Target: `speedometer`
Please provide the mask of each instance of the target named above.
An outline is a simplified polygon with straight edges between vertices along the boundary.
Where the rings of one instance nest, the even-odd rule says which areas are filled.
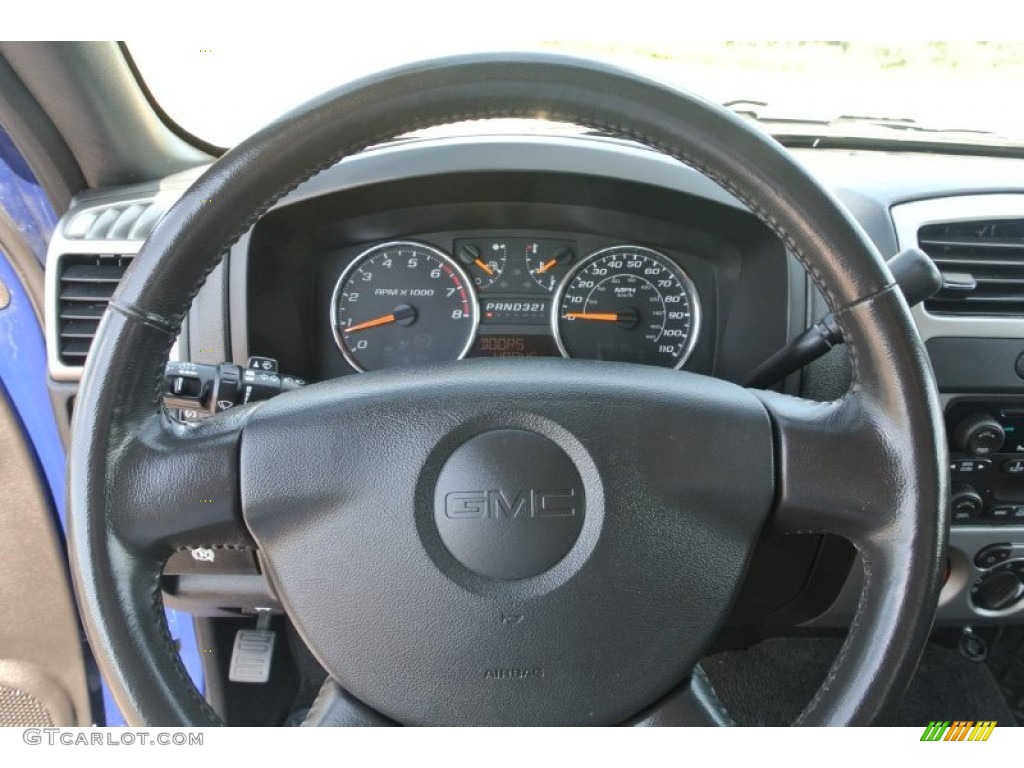
[[[631,362],[675,368],[681,367],[691,353],[697,338],[700,316],[696,289],[687,274],[665,255],[652,249],[631,245],[621,245],[597,251],[579,263],[563,283],[553,304],[552,326],[559,349],[565,357]]]
[[[358,256],[343,272],[334,290],[331,309],[332,328],[337,345],[348,362],[357,370],[364,371],[462,359],[472,345],[479,322],[477,299],[469,278],[459,265],[438,249],[417,242],[390,242],[369,249]]]

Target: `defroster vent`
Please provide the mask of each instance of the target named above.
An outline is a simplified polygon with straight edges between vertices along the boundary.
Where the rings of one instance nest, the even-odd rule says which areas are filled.
[[[1024,317],[1024,219],[994,219],[931,224],[921,227],[918,232],[919,247],[931,257],[943,274],[943,289],[924,305],[929,312],[942,315],[1005,316]]]
[[[59,264],[58,312],[60,361],[66,366],[83,366],[100,320],[111,298],[133,257],[122,255],[92,255],[66,254],[61,257]]]

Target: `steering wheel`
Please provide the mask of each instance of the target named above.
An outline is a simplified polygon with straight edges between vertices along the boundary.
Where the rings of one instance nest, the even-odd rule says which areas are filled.
[[[431,60],[358,81],[301,106],[222,156],[186,193],[151,234],[112,300],[92,346],[74,416],[68,495],[74,581],[93,652],[129,722],[187,727],[221,722],[184,673],[162,617],[160,573],[167,556],[193,547],[259,549],[264,570],[296,628],[330,676],[309,718],[315,724],[728,724],[697,663],[724,621],[762,531],[835,532],[857,546],[865,569],[859,606],[843,648],[798,725],[868,724],[909,679],[932,625],[948,528],[944,438],[930,367],[905,302],[875,248],[837,202],[776,142],[718,106],[608,65],[552,55],[492,54]],[[159,407],[163,367],[191,300],[227,248],[285,193],[342,158],[409,131],[458,120],[537,116],[585,126],[647,145],[705,173],[746,204],[785,244],[813,277],[843,329],[853,364],[853,384],[841,400],[821,404],[689,373],[593,361],[492,359],[344,377],[229,411],[190,430],[169,420]]]

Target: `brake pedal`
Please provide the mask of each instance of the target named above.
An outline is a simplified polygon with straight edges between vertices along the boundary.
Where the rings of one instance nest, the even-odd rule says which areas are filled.
[[[232,682],[262,684],[269,680],[276,633],[269,629],[271,618],[269,611],[259,611],[256,629],[241,629],[236,634],[229,669],[228,679]]]

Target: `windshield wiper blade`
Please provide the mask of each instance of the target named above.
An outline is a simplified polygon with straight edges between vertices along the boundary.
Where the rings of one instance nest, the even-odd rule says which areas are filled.
[[[801,125],[831,127],[846,125],[865,126],[917,133],[940,134],[960,134],[995,135],[992,131],[974,128],[939,128],[923,126],[914,118],[847,114],[826,118],[795,115],[768,115],[763,111],[769,106],[769,102],[757,99],[741,98],[724,102],[723,106],[743,116],[765,125]]]
[[[828,125],[848,124],[871,125],[869,126],[905,131],[944,134],[956,133],[961,134],[965,133],[983,135],[993,135],[992,131],[976,128],[930,127],[924,126],[912,118],[877,117],[856,115],[847,115],[843,114],[830,121]]]

